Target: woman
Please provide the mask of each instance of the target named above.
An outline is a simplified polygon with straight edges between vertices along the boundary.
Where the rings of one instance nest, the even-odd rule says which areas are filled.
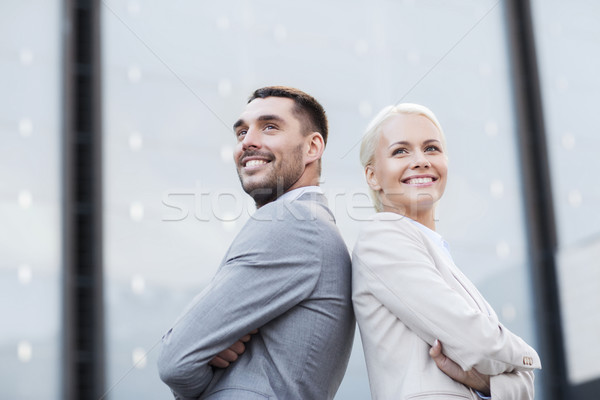
[[[432,112],[425,107],[413,104],[402,104],[384,108],[368,127],[361,146],[361,159],[377,213],[362,229],[353,252],[353,302],[363,344],[373,399],[471,399],[488,398],[508,400],[533,398],[533,368],[541,368],[539,357],[534,349],[500,323],[496,314],[475,287],[454,264],[445,242],[435,231],[434,207],[444,193],[448,171],[445,141],[441,126]],[[447,356],[448,362],[439,369],[436,363]],[[452,372],[452,363],[460,373]]]

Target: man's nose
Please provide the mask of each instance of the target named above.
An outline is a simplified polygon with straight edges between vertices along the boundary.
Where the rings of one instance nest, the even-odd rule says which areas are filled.
[[[259,131],[255,129],[248,129],[242,141],[243,149],[245,150],[251,148],[260,148],[261,146],[261,138],[260,131]]]

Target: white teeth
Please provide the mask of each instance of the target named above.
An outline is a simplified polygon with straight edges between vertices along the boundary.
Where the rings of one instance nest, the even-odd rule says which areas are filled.
[[[249,160],[251,161],[247,161],[245,165],[247,167],[252,167],[260,165],[265,164],[268,162],[264,160]]]
[[[419,184],[430,183],[434,180],[432,178],[428,177],[426,178],[414,178],[407,181],[408,184]]]

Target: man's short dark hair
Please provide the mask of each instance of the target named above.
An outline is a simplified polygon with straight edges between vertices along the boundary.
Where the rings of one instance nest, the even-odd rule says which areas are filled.
[[[327,141],[328,133],[328,123],[325,111],[319,102],[315,98],[300,90],[291,87],[281,86],[270,86],[256,89],[248,100],[248,103],[258,98],[276,97],[291,98],[295,103],[294,112],[301,121],[306,123],[306,133],[313,132],[320,132],[326,145]]]

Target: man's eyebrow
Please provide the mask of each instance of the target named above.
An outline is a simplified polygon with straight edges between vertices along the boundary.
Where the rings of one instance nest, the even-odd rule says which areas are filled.
[[[276,115],[263,115],[257,118],[258,121],[271,121],[284,122],[284,119]]]
[[[241,119],[238,120],[234,123],[233,128],[234,130],[238,127],[244,124],[245,122]]]
[[[284,119],[276,115],[272,115],[268,114],[266,115],[262,115],[257,118],[257,121],[262,121],[260,122],[269,121],[276,121],[280,123],[286,122],[284,120]],[[234,130],[240,126],[246,124],[244,120],[240,119],[234,123],[233,128]]]

